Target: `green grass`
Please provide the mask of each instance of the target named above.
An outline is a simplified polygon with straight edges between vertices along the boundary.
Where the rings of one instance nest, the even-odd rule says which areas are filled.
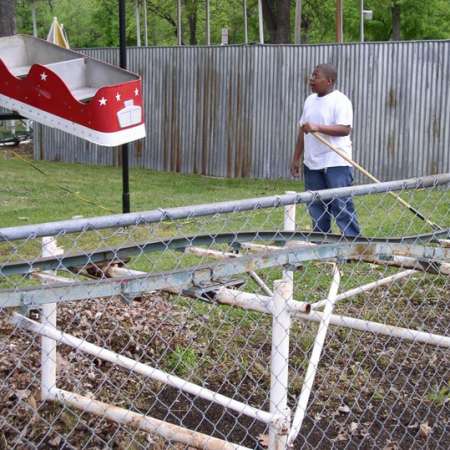
[[[16,157],[5,158],[5,151],[0,157],[0,175],[2,182],[0,189],[0,228],[68,219],[78,216],[89,217],[122,212],[122,179],[121,168],[39,161],[25,161]],[[151,171],[142,169],[131,169],[130,176],[131,206],[133,212],[164,208],[282,194],[286,191],[302,191],[303,185],[299,181],[239,179],[225,179]],[[133,227],[76,233],[58,237],[58,243],[68,252],[88,251],[116,245],[121,246],[164,238],[236,231],[282,229],[284,208],[270,208],[261,210],[212,216]],[[369,236],[398,236],[431,231],[428,226],[414,216],[387,194],[354,197],[363,233]],[[450,226],[449,210],[450,192],[442,190],[405,191],[402,196],[432,220],[444,226]],[[160,253],[142,254],[132,260],[129,267],[152,272],[172,270],[213,260],[171,251]],[[296,275],[302,282],[315,287],[313,294],[299,290],[298,300],[318,300],[324,297],[330,281],[330,271],[311,263],[306,263],[302,272]],[[0,262],[40,256],[40,240],[29,240],[0,245]],[[344,278],[347,289],[381,277],[381,272],[389,274],[386,269],[372,270],[357,277],[351,276],[353,268],[348,267],[349,276]],[[310,229],[310,221],[305,205],[297,205],[297,229]],[[269,283],[280,277],[281,270],[275,269],[262,273]],[[21,282],[15,278],[1,281],[2,287],[17,286]],[[250,281],[249,289],[255,288]]]
[[[0,153],[0,175],[2,182],[0,189],[0,227],[5,227],[69,219],[75,216],[90,217],[122,212],[122,179],[121,168],[39,161],[32,163],[47,175],[42,174],[25,161],[18,159],[6,159]],[[304,186],[299,181],[240,179],[224,179],[153,171],[141,169],[130,169],[131,208],[133,212],[230,200],[282,194],[287,190],[302,191]],[[429,231],[429,227],[389,196],[383,194],[355,198],[355,202],[364,233],[368,235],[396,235]],[[450,223],[450,191],[424,190],[403,193],[402,197],[434,221],[445,226]],[[259,226],[266,229],[279,227],[282,222],[282,212],[280,208],[249,213],[228,215],[228,217],[246,218],[248,225]],[[297,208],[298,228],[309,228],[310,223],[304,204]],[[203,218],[205,223],[212,218]],[[60,186],[73,192],[64,191]]]
[[[4,159],[0,153],[0,175],[2,182],[0,189],[0,226],[4,227],[69,219],[79,215],[89,217],[122,212],[122,179],[121,168],[39,161],[32,163],[48,175],[43,175],[26,162],[16,159]],[[209,178],[200,176],[158,172],[141,169],[131,169],[130,176],[131,207],[133,212],[139,211],[237,199],[282,194],[287,190],[302,190],[300,183],[293,181],[277,181]],[[79,195],[71,194],[60,189],[58,185],[68,188]],[[83,201],[80,196],[95,203],[95,205]]]

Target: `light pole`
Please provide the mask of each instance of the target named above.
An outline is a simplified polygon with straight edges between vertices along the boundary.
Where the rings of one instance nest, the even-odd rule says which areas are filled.
[[[336,0],[336,42],[339,43],[343,43],[343,4],[344,0]]]
[[[360,41],[363,42],[364,42],[364,0],[360,0]]]
[[[123,213],[129,213],[130,211],[129,175],[129,156],[128,143],[122,145],[122,182],[123,186],[122,201],[122,209]],[[126,17],[125,0],[119,0],[119,31],[120,53],[120,67],[126,70],[127,66],[126,34]]]

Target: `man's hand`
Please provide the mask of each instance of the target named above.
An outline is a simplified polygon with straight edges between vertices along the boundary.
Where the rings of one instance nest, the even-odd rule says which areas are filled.
[[[302,125],[302,129],[305,134],[312,132],[320,132],[320,125],[318,124],[313,123],[309,122],[307,122]]]
[[[300,173],[300,161],[298,160],[292,160],[290,168],[291,175],[294,177],[299,177]]]

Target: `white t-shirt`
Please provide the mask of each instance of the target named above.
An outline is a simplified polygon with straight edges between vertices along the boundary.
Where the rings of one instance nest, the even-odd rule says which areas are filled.
[[[299,121],[300,126],[307,122],[325,125],[338,125],[353,126],[353,110],[351,102],[347,96],[335,89],[334,91],[324,96],[320,97],[315,93],[307,97],[304,106],[303,113]],[[304,163],[310,170],[317,170],[329,167],[340,166],[350,166],[350,164],[309,133],[304,135]],[[344,151],[352,159],[352,145],[350,136],[336,137],[327,135],[326,138],[332,144]]]

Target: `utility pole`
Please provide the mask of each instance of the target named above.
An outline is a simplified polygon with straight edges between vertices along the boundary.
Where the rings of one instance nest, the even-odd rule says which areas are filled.
[[[210,5],[209,0],[206,0],[206,16],[205,21],[206,31],[205,29],[206,35],[206,42],[207,46],[210,46],[211,44],[210,22]]]
[[[143,0],[143,4],[144,22],[144,44],[147,48],[148,44],[148,26],[147,7],[147,0]]]
[[[336,0],[336,42],[339,43],[343,43],[343,6],[344,0]]]
[[[141,41],[140,22],[140,17],[139,4],[139,0],[135,0],[135,15],[136,27],[137,47],[140,47],[141,45]]]
[[[302,10],[302,0],[296,0],[295,19],[295,44],[300,44],[301,42],[301,30]]]
[[[247,44],[248,44],[248,28],[247,9],[247,0],[243,0],[243,5],[244,23],[244,43]]]
[[[130,211],[129,175],[129,155],[128,144],[122,144],[122,170],[123,192],[122,197],[123,213],[129,213]],[[126,70],[127,66],[126,39],[126,17],[125,0],[119,0],[119,27],[120,49],[120,67]]]
[[[182,45],[182,13],[181,15],[182,11],[181,0],[178,0],[177,3],[177,45],[180,46]]]
[[[360,41],[363,42],[364,42],[364,0],[360,0]]]
[[[32,0],[31,8],[32,10],[32,19],[33,31],[33,35],[34,37],[38,37],[37,27],[36,12],[36,5],[35,0]]]

